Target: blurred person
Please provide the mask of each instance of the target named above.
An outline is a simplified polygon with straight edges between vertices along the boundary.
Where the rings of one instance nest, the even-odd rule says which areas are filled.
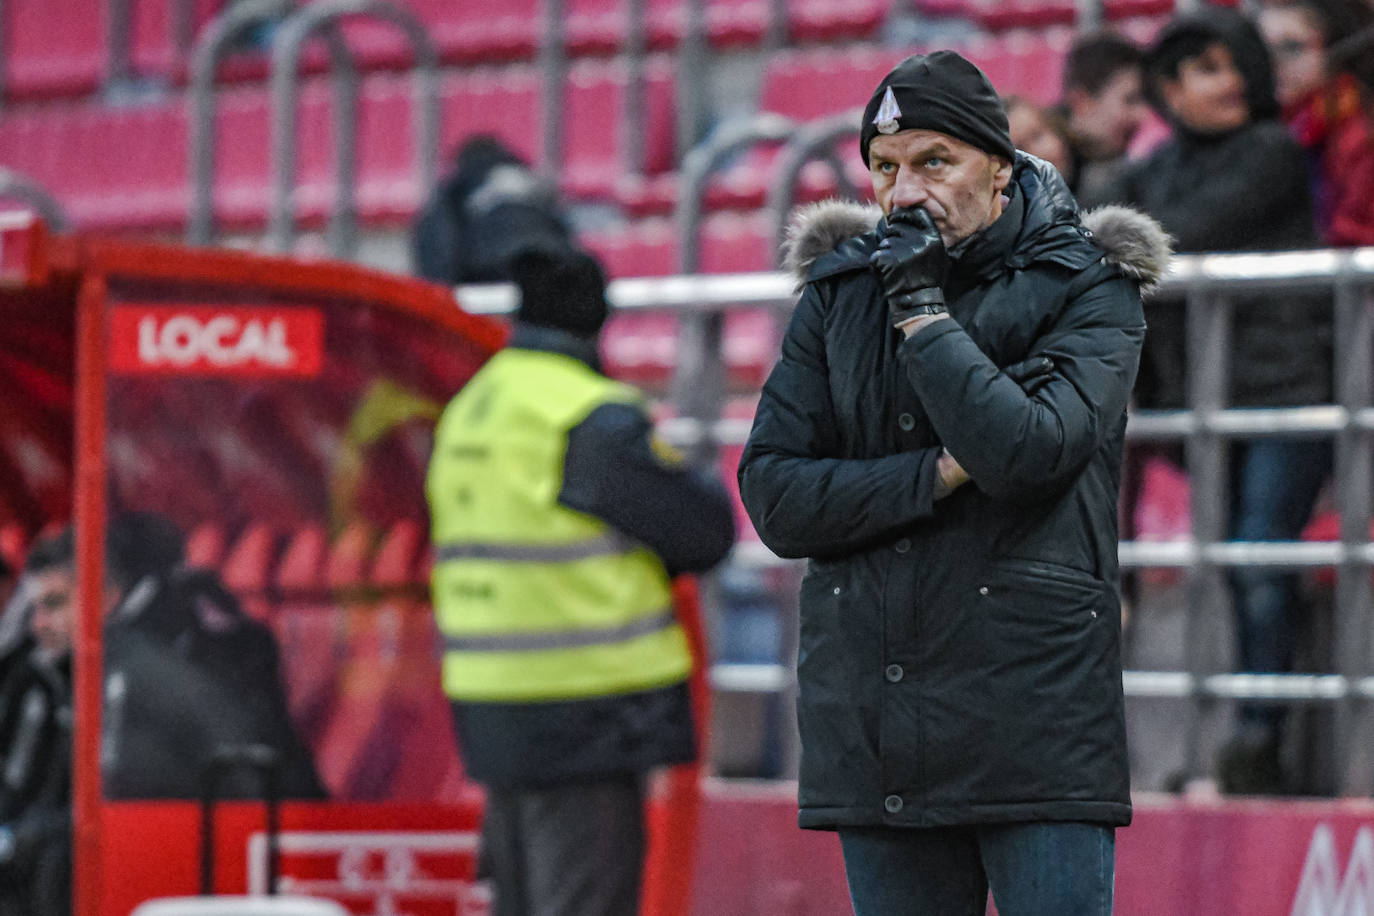
[[[269,627],[248,616],[213,571],[185,567],[183,535],[168,518],[154,513],[124,512],[111,523],[105,544],[109,602],[104,635],[106,700],[102,762],[105,791],[110,798],[199,798],[205,766],[221,746],[262,744],[276,752],[280,795],[286,798],[321,798],[326,795],[310,751],[297,735],[288,712],[277,643]],[[229,773],[220,785],[222,797],[258,797],[262,788],[245,773]]]
[[[801,212],[791,227],[788,260],[802,282],[801,296],[761,398],[738,472],[743,501],[764,543],[780,556],[809,559],[801,594],[798,712],[802,747],[799,790],[800,826],[837,831],[857,916],[922,913],[982,916],[990,891],[1000,913],[1108,914],[1112,908],[1115,828],[1131,821],[1117,594],[1116,490],[1128,399],[1144,332],[1139,289],[1156,281],[1168,258],[1167,242],[1154,221],[1120,206],[1084,220],[1062,177],[1043,161],[1015,152],[1000,99],[982,71],[951,50],[907,58],[881,81],[862,115],[860,145],[880,208],[828,202]]]
[[[1015,148],[1036,156],[1054,166],[1063,175],[1067,175],[1072,166],[1067,137],[1063,126],[1054,113],[1042,108],[1023,96],[1009,95],[1003,98],[1009,125],[1009,134]]]
[[[1275,61],[1277,94],[1284,120],[1307,154],[1311,175],[1315,214],[1324,242],[1334,246],[1374,245],[1374,125],[1363,101],[1359,82],[1352,72],[1343,72],[1344,62],[1330,58],[1330,48],[1363,33],[1374,38],[1374,9],[1364,0],[1293,0],[1265,5],[1257,19]]]
[[[1070,160],[1068,169],[1061,169],[1070,188],[1085,207],[1100,202],[1100,193],[1125,167],[1130,144],[1149,113],[1142,86],[1142,50],[1131,40],[1109,29],[1084,33],[1075,39],[1065,59],[1058,112],[1066,123]]]
[[[30,639],[26,651],[15,660],[0,692],[0,912],[10,916],[70,916],[71,848],[70,834],[72,639],[76,581],[74,568],[60,536],[36,541],[26,559],[24,592],[31,599],[25,618]]]
[[[694,760],[695,746],[687,684],[692,657],[674,613],[670,577],[709,570],[726,557],[734,539],[734,517],[723,485],[685,467],[677,453],[656,438],[638,392],[601,374],[596,344],[608,311],[603,272],[591,255],[532,249],[515,258],[513,272],[520,296],[511,340],[456,394],[439,421],[426,483],[435,552],[433,603],[444,649],[442,672],[465,770],[487,790],[482,839],[483,872],[494,882],[494,916],[632,916],[637,913],[644,855],[644,782],[649,769]]]
[[[554,251],[570,251],[574,244],[568,220],[552,184],[536,175],[525,161],[495,136],[475,135],[464,142],[456,154],[453,170],[443,179],[417,215],[412,228],[414,273],[423,278],[446,284],[499,282],[510,281],[511,258],[522,248],[539,247]]]
[[[18,662],[32,648],[33,640],[27,624],[28,605],[16,591],[17,579],[14,569],[4,558],[0,556],[0,690],[2,690],[9,673]]]
[[[1235,10],[1211,8],[1167,23],[1147,55],[1147,94],[1174,131],[1171,139],[1124,175],[1112,195],[1151,214],[1176,238],[1179,252],[1288,251],[1317,245],[1304,154],[1280,121],[1269,54],[1256,26]],[[1227,404],[1238,407],[1275,407],[1327,403],[1332,395],[1331,316],[1329,298],[1279,291],[1235,295]],[[1231,443],[1229,538],[1239,541],[1298,540],[1331,466],[1331,446],[1326,439],[1263,438]],[[1282,672],[1291,670],[1299,579],[1295,572],[1263,567],[1234,567],[1228,577],[1236,619],[1239,669],[1251,672]],[[1231,793],[1278,793],[1285,788],[1279,753],[1282,707],[1247,701],[1242,705],[1236,732],[1222,749],[1217,768],[1222,790]],[[1185,407],[1187,371],[1182,307],[1178,302],[1146,303],[1149,328],[1135,395],[1141,408]]]

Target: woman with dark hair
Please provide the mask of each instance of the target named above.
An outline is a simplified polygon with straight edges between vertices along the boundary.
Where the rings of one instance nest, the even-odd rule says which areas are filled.
[[[1317,223],[1325,242],[1337,246],[1374,245],[1374,129],[1355,69],[1374,52],[1374,9],[1364,0],[1295,0],[1265,6],[1258,21],[1275,61],[1278,98],[1283,108],[1283,119],[1308,155]]]

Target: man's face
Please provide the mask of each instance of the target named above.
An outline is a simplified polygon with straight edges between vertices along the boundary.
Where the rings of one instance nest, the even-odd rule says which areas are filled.
[[[886,216],[896,209],[922,207],[930,213],[947,247],[992,223],[1002,213],[1001,193],[1010,180],[1012,168],[1009,162],[946,134],[924,129],[911,129],[872,138],[869,148],[870,174],[876,198]]]
[[[29,586],[33,595],[33,606],[29,624],[30,629],[39,647],[53,657],[61,657],[70,651],[72,644],[73,609],[75,594],[75,574],[70,568],[52,568],[33,573]]]
[[[1180,61],[1177,79],[1164,78],[1160,84],[1164,102],[1184,126],[1200,133],[1215,134],[1234,130],[1248,123],[1250,115],[1244,78],[1236,66],[1230,50],[1220,42],[1209,45],[1200,55]]]
[[[1143,92],[1142,77],[1137,67],[1125,67],[1114,74],[1095,95],[1081,89],[1070,90],[1067,99],[1072,121],[1071,127],[1074,134],[1085,142],[1090,158],[1113,158],[1125,154],[1131,141],[1146,118],[1148,110]]]
[[[1321,26],[1309,11],[1301,7],[1267,7],[1260,13],[1259,24],[1272,54],[1275,65],[1276,88],[1279,102],[1285,106],[1299,102],[1322,85],[1326,78],[1325,58]]]

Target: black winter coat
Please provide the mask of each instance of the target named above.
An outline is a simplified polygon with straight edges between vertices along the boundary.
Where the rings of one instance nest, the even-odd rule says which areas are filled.
[[[1075,820],[1124,825],[1131,818],[1119,647],[1116,505],[1126,407],[1144,331],[1138,287],[1157,278],[1167,258],[1167,242],[1150,219],[1119,207],[1102,216],[1097,240],[1080,223],[1076,205],[1057,173],[1040,161],[1018,153],[1008,209],[957,262],[945,291],[953,321],[934,322],[900,345],[868,262],[878,231],[829,243],[866,225],[837,226],[847,212],[831,207],[803,215],[792,250],[807,279],[776,365],[765,386],[738,473],[745,505],[763,541],[781,556],[810,558],[801,597],[799,725],[801,731],[800,822],[803,827],[882,825],[911,827],[1034,820]],[[936,459],[943,445],[969,473],[972,481],[936,502]],[[999,369],[1039,355],[1053,359],[1053,371],[1028,391]],[[1099,243],[1127,260],[1113,263]]]

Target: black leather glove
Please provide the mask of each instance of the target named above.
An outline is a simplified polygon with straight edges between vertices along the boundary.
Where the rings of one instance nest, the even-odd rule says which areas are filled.
[[[885,295],[891,323],[895,327],[917,316],[946,313],[942,287],[948,275],[949,263],[944,243],[931,215],[923,207],[894,210],[887,218],[884,235],[877,249],[870,258],[870,265],[878,273]]]

